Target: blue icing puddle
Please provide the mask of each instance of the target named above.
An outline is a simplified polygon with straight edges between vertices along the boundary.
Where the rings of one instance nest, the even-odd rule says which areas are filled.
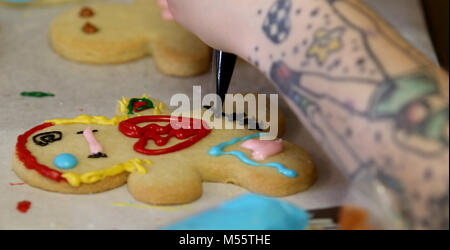
[[[259,163],[254,161],[250,159],[243,153],[239,151],[235,151],[225,152],[223,151],[225,147],[232,145],[238,142],[244,141],[255,138],[260,137],[261,133],[256,133],[258,134],[250,135],[245,137],[239,138],[235,138],[229,141],[222,143],[211,148],[208,153],[212,156],[232,155],[236,157],[246,164],[253,166],[263,166],[277,168],[278,172],[288,177],[293,178],[297,177],[297,172],[293,170],[286,168],[283,164],[275,162],[263,163]]]
[[[162,229],[171,230],[303,230],[307,228],[309,224],[309,214],[305,211],[289,203],[276,199],[254,194],[248,194],[229,201],[217,207],[174,224]]]

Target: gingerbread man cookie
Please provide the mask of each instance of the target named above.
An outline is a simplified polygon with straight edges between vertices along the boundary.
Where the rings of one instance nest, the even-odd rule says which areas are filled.
[[[191,202],[202,196],[202,182],[217,182],[234,184],[256,193],[273,196],[281,196],[290,195],[308,189],[316,180],[316,170],[308,154],[297,146],[284,140],[260,141],[260,131],[244,129],[214,129],[212,122],[193,117],[171,116],[171,112],[162,102],[145,96],[119,100],[118,116],[108,119],[103,116],[94,116],[82,115],[73,119],[61,119],[49,120],[19,136],[12,169],[27,183],[35,187],[56,192],[80,194],[103,192],[120,186],[127,183],[129,192],[138,200],[146,203],[163,205],[180,204]],[[223,123],[237,123],[231,120],[222,119]],[[214,116],[210,110],[202,109],[202,114],[209,112]]]
[[[66,58],[80,62],[100,64],[122,63],[137,59],[148,55],[152,55],[157,68],[163,73],[176,76],[190,76],[200,74],[209,70],[211,49],[195,36],[173,21],[162,20],[161,11],[157,4],[156,0],[147,0],[145,1],[137,1],[133,4],[107,3],[74,8],[63,13],[52,22],[50,29],[50,40],[55,51]]]

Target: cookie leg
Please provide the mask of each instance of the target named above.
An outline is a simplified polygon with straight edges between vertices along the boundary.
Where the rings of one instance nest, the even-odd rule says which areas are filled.
[[[206,45],[202,44],[199,39],[190,35],[186,35],[186,37],[177,39],[174,38],[170,39],[165,39],[163,38],[159,41],[154,42],[151,49],[153,58],[156,66],[160,71],[168,75],[178,76],[180,77],[198,75],[206,72],[210,69],[211,53],[210,49]],[[182,33],[176,36],[183,36]]]
[[[255,193],[277,197],[291,195],[308,189],[315,181],[317,177],[316,169],[307,152],[295,145],[283,140],[283,151],[275,155],[269,157],[263,161],[255,161],[262,164],[279,163],[285,168],[280,171],[276,167],[258,166],[252,165],[245,163],[240,159],[233,155],[223,155],[215,157],[207,158],[207,160],[197,162],[197,168],[202,175],[204,181],[213,182],[218,182],[237,185]],[[252,162],[252,151],[241,147],[239,142],[222,149],[223,152],[241,152]],[[228,135],[229,138],[239,138],[237,131],[217,130],[210,137],[214,136],[218,142],[223,142],[227,141],[222,137]],[[296,175],[283,175],[288,172],[286,170],[295,171]]]
[[[135,172],[131,174],[128,179],[128,189],[134,198],[143,202],[158,205],[171,205],[189,203],[199,198],[202,193],[202,179],[196,170],[192,168],[173,163],[174,164],[158,162],[161,164],[157,165],[155,161],[152,166],[148,167],[148,172],[144,175]]]

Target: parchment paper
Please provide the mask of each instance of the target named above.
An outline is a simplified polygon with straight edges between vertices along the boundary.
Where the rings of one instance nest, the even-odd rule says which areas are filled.
[[[11,163],[17,136],[34,126],[49,118],[70,118],[83,114],[113,116],[116,100],[123,96],[139,96],[144,92],[168,103],[174,93],[185,93],[192,97],[192,85],[201,85],[204,94],[215,90],[212,72],[197,77],[185,78],[177,78],[165,76],[157,71],[150,57],[126,64],[101,66],[75,63],[62,58],[51,50],[48,40],[48,28],[51,20],[65,9],[85,4],[85,2],[50,6],[12,6],[0,5],[0,220],[0,229],[155,229],[204,210],[219,204],[247,191],[235,186],[213,183],[204,183],[204,195],[198,200],[188,205],[163,207],[151,206],[135,201],[127,191],[126,185],[108,192],[92,195],[67,195],[43,191],[26,185],[9,185],[23,182],[11,171]],[[335,206],[341,203],[348,191],[348,182],[325,155],[282,100],[281,106],[287,118],[287,131],[284,137],[303,147],[310,152],[318,168],[319,180],[308,192],[282,198],[306,209]],[[429,38],[427,34],[418,1],[414,0],[378,0],[367,2],[395,25],[410,41],[431,58],[435,58]],[[254,91],[262,93],[277,93],[261,73],[243,61],[238,61],[230,92],[245,91]],[[21,91],[41,91],[54,93],[56,97],[39,99],[19,96]],[[30,210],[25,214],[16,211],[17,201],[28,200],[32,202]],[[116,206],[112,203],[123,203],[128,206]]]

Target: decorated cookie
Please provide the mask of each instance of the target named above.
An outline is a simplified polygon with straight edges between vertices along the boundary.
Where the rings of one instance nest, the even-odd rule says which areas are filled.
[[[121,63],[137,59],[151,54],[158,69],[165,74],[177,76],[189,76],[199,74],[209,70],[210,60],[210,49],[195,36],[173,21],[168,21],[161,18],[160,9],[157,5],[156,0],[147,0],[129,4],[108,3],[74,8],[63,13],[52,22],[50,29],[50,40],[55,51],[65,57],[75,61],[100,64]]]
[[[60,119],[48,120],[19,136],[12,168],[27,184],[46,190],[65,193],[85,194],[101,192],[118,187],[126,183],[129,191],[137,200],[153,204],[181,204],[194,201],[202,195],[202,182],[217,182],[235,184],[256,193],[273,196],[281,196],[290,195],[308,189],[316,180],[316,170],[308,154],[301,148],[285,140],[281,141],[277,139],[272,142],[258,142],[263,131],[244,129],[216,129],[214,123],[203,117],[215,117],[211,110],[201,109],[199,118],[194,115],[190,117],[171,116],[171,112],[163,102],[144,96],[133,98],[123,98],[118,101],[117,116],[110,119],[100,116],[81,115],[73,119]],[[224,118],[220,122],[236,125],[236,121]],[[250,141],[253,146],[244,146]]]

